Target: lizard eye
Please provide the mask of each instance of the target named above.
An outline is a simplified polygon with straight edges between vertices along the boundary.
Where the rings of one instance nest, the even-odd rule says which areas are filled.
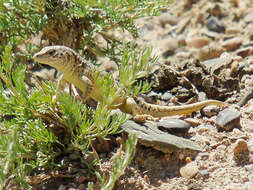
[[[53,50],[49,52],[49,55],[52,56],[57,52],[54,50]]]

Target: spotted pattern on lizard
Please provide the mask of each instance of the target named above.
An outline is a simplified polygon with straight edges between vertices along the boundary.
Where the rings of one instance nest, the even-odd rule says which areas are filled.
[[[92,74],[96,69],[92,64],[86,61],[73,50],[65,46],[49,46],[44,48],[39,52],[34,55],[34,60],[40,63],[52,66],[57,70],[62,73],[62,78],[59,80],[56,93],[58,94],[65,86],[66,82],[74,84],[83,94],[82,98],[86,100],[90,97],[99,102],[103,102],[103,96],[96,84]],[[164,106],[149,104],[140,100],[139,98],[135,97],[132,98],[128,97],[123,97],[121,101],[123,103],[119,106],[115,106],[115,108],[119,108],[122,112],[131,114],[135,116],[138,115],[150,115],[154,117],[162,117],[176,115],[185,115],[199,110],[208,105],[213,105],[221,106],[225,104],[225,103],[215,100],[207,100],[205,101],[187,105],[175,106]]]

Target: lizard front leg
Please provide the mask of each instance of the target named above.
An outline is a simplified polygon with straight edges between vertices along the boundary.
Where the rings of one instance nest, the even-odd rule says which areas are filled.
[[[63,74],[59,79],[57,83],[56,93],[53,97],[53,102],[56,102],[59,98],[60,93],[63,91],[67,82],[63,77]]]

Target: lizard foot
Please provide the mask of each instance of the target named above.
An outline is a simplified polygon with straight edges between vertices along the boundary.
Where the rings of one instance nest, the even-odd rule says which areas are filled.
[[[148,120],[152,121],[156,121],[156,122],[160,120],[160,118],[155,118],[149,115],[145,114],[141,115],[135,115],[133,118],[134,121],[138,123],[144,123]]]

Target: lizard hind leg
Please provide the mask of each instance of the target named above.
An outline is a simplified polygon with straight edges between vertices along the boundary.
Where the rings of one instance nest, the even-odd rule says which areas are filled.
[[[135,115],[133,118],[134,121],[138,123],[145,123],[147,120],[152,121],[158,122],[160,119],[161,118],[156,118],[150,115],[146,114],[143,114],[139,115]]]

